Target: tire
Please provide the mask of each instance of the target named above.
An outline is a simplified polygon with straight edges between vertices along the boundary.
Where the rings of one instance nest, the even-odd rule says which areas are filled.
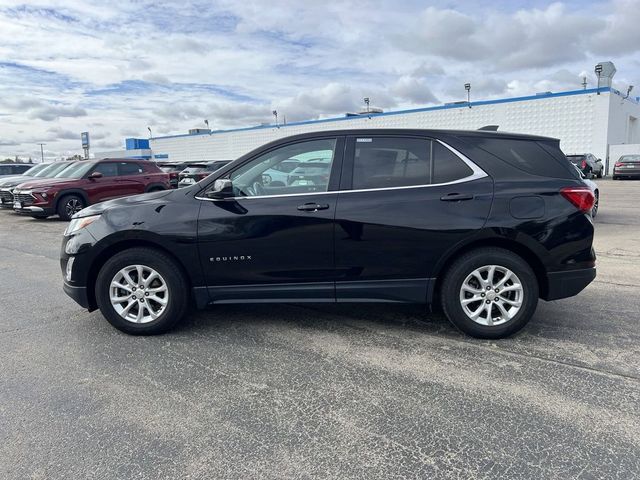
[[[601,169],[596,176],[599,179],[603,178],[603,170]]]
[[[131,248],[115,255],[105,263],[98,274],[95,286],[95,295],[98,306],[103,315],[111,325],[123,332],[134,335],[154,335],[166,332],[173,328],[186,314],[189,300],[189,288],[188,283],[180,267],[171,257],[161,251],[150,248]],[[127,298],[121,302],[111,303],[112,281],[118,281],[128,289],[114,288],[113,294],[120,298]],[[142,268],[144,303],[139,295],[140,290],[139,279],[137,266]],[[147,285],[144,280],[151,278],[151,271],[158,273],[158,277]],[[131,269],[129,274],[130,283],[123,274],[126,269]],[[165,301],[164,305],[151,297]],[[157,316],[151,315],[152,309]]]
[[[599,193],[597,190],[595,193],[595,198],[594,205],[591,212],[592,219],[595,219],[598,211],[599,205]]]
[[[454,262],[445,274],[440,292],[443,311],[451,323],[464,333],[477,338],[492,339],[505,338],[519,331],[528,323],[535,311],[538,303],[539,289],[537,279],[532,269],[522,258],[510,251],[501,248],[487,247],[467,252]],[[496,294],[494,288],[487,290],[487,286],[471,274],[479,269],[483,281],[488,280],[490,267],[495,267],[493,287],[505,288],[505,292]],[[464,309],[471,311],[480,312],[480,316],[474,321]],[[513,274],[503,287],[499,282],[504,279],[507,270]],[[465,308],[462,303],[463,297],[468,300],[477,296],[478,300],[469,302]],[[467,287],[473,288],[477,294],[463,289],[463,284]],[[504,319],[511,311],[513,317]],[[487,303],[492,306],[487,310]],[[491,314],[491,321],[487,320]],[[487,278],[482,277],[485,273]]]
[[[60,218],[67,221],[71,219],[71,216],[86,207],[86,203],[84,199],[80,196],[75,194],[70,194],[62,197],[59,201],[57,207],[57,212]]]
[[[149,188],[146,193],[157,192],[157,191],[161,191],[166,190],[162,187],[157,186],[153,187]]]

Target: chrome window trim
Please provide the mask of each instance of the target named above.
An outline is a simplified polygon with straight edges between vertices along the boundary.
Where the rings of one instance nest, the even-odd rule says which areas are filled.
[[[439,139],[434,139],[439,143],[453,153],[459,158],[472,170],[472,174],[468,176],[449,182],[434,184],[412,185],[406,186],[360,189],[339,190],[319,192],[295,193],[287,194],[251,196],[231,197],[223,199],[213,199],[196,196],[195,198],[199,200],[209,201],[246,200],[255,199],[274,198],[337,194],[398,190],[434,187],[453,185],[472,181],[489,176],[484,171],[465,155]]]

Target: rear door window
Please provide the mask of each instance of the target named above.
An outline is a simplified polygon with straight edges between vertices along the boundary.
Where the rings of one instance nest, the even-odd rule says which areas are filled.
[[[473,175],[473,171],[465,162],[449,149],[437,141],[426,138],[396,137],[355,138],[353,173],[353,189],[363,189],[388,188],[448,183],[466,178]]]
[[[353,189],[360,189],[384,188],[419,185],[425,185],[431,183],[431,141],[427,139],[394,137],[355,138],[355,151],[353,173]]]
[[[136,175],[141,174],[143,171],[142,167],[139,164],[131,162],[122,162],[118,164],[119,175],[123,176]]]
[[[436,184],[447,183],[462,179],[473,174],[472,169],[461,159],[449,149],[438,142],[433,141],[433,160],[434,166],[432,183]]]

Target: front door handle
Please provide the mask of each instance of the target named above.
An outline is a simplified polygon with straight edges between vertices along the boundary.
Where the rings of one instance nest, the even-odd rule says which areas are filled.
[[[440,198],[441,201],[457,201],[472,200],[474,197],[474,195],[470,194],[452,193],[448,193],[450,194],[445,195]]]
[[[298,206],[297,209],[301,211],[314,212],[318,211],[319,210],[324,210],[329,208],[328,204],[306,203],[305,204]]]

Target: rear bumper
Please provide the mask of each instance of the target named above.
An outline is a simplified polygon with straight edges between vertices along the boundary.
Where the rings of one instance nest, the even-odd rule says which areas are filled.
[[[542,299],[547,300],[555,300],[575,296],[594,280],[596,276],[596,267],[591,268],[561,272],[553,272],[547,273],[547,286],[548,284],[547,295]]]
[[[633,171],[625,170],[618,170],[614,169],[613,176],[619,177],[640,178],[640,170],[631,170]]]

